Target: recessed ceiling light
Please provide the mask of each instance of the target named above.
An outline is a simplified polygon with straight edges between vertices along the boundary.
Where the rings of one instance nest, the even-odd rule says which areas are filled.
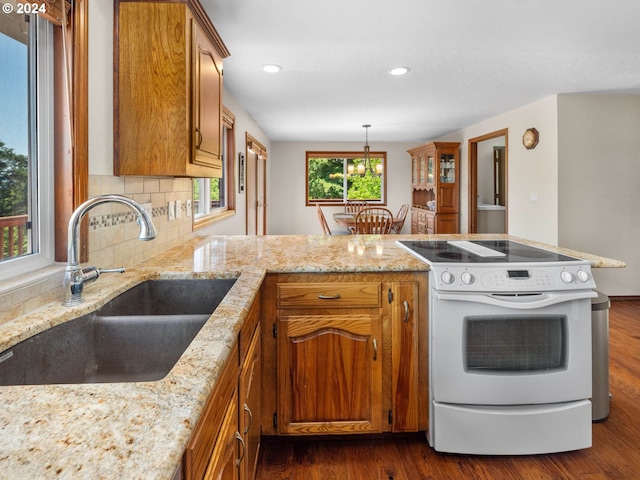
[[[277,73],[281,71],[282,69],[282,67],[278,65],[272,64],[267,64],[262,67],[264,72],[271,73]]]
[[[402,66],[400,67],[396,67],[389,71],[390,74],[396,76],[404,75],[410,72],[410,68]]]

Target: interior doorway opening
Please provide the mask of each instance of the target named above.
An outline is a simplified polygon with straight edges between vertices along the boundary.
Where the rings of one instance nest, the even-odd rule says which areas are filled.
[[[266,173],[267,151],[265,147],[246,131],[246,175],[247,179],[246,191],[247,195],[246,214],[246,235],[267,235],[267,184]]]
[[[503,129],[474,138],[468,140],[469,164],[469,218],[468,233],[508,233],[508,129]]]

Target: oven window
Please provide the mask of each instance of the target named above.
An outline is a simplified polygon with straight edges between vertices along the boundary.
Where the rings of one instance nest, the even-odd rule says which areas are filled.
[[[467,316],[464,321],[464,363],[466,371],[478,373],[510,373],[535,372],[566,369],[566,316],[556,315],[489,315],[487,316]]]

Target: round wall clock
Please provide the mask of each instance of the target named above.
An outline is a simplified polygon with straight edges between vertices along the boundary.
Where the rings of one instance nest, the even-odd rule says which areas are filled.
[[[528,128],[524,133],[522,138],[522,142],[526,149],[531,149],[535,148],[538,143],[539,139],[539,135],[538,131],[534,128]]]

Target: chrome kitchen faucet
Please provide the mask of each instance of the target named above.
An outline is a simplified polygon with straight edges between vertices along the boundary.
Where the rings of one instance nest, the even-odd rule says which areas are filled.
[[[71,215],[68,227],[68,260],[63,280],[64,295],[63,306],[71,306],[80,304],[84,301],[82,295],[84,284],[97,280],[101,273],[112,272],[124,272],[124,268],[106,269],[91,267],[81,268],[79,262],[79,251],[80,223],[85,214],[94,207],[106,203],[121,203],[131,208],[137,214],[137,222],[140,226],[140,232],[138,238],[145,241],[152,240],[156,237],[156,231],[150,215],[146,212],[140,204],[127,197],[119,195],[101,195],[88,200],[79,206]]]

